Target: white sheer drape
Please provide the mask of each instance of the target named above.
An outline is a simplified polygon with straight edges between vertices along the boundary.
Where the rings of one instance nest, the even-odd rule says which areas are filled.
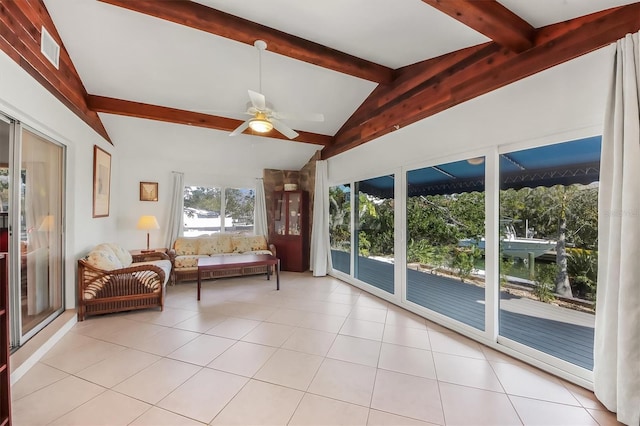
[[[268,227],[267,220],[266,203],[263,179],[257,177],[256,182],[256,188],[254,206],[254,231],[255,235],[263,235],[268,238]]]
[[[329,232],[328,181],[327,164],[325,160],[316,161],[316,170],[314,200],[313,217],[313,225],[311,237],[310,258],[310,268],[313,272],[313,276],[325,276],[331,267]]]
[[[42,161],[24,161],[23,166],[25,170],[26,183],[25,194],[25,219],[28,236],[28,252],[26,258],[27,270],[27,309],[28,315],[36,315],[49,308],[49,278],[48,274],[49,252],[47,237],[49,232],[39,232],[41,224],[49,214],[50,208],[49,193],[46,189],[48,180],[46,163]],[[25,141],[24,146],[25,156],[31,158],[35,157],[34,150],[45,144],[34,138],[33,142]]]
[[[61,241],[62,195],[63,151],[61,147],[25,129],[22,129],[21,172],[24,185],[21,197],[24,202],[21,214],[25,221],[26,229],[19,233],[26,269],[20,269],[26,274],[27,308],[22,315],[36,315],[45,312],[52,312],[62,307],[62,246]],[[29,320],[28,328],[23,328],[24,333],[37,324]],[[27,323],[23,318],[23,326]]]
[[[173,172],[173,187],[169,215],[169,219],[167,231],[166,243],[165,247],[172,247],[173,243],[182,232],[183,228],[184,192],[184,174],[180,172]]]
[[[594,387],[597,398],[610,410],[616,412],[618,420],[629,425],[640,425],[640,177],[640,53],[639,32],[618,41],[606,113],[602,144],[599,198],[599,259],[594,356]]]

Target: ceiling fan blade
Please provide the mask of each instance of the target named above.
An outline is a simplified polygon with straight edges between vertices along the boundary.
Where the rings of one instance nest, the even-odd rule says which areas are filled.
[[[245,130],[249,127],[249,121],[251,120],[247,120],[244,122],[233,131],[229,136],[235,136],[242,133]]]
[[[276,119],[293,120],[309,121],[318,122],[324,122],[325,119],[323,113],[292,113],[282,112],[278,111],[273,113],[273,117],[278,118]]]
[[[277,120],[278,119],[271,118],[270,120],[276,130],[284,135],[290,139],[294,139],[300,135],[295,131],[283,123]]]
[[[266,108],[266,99],[264,95],[260,93],[252,91],[253,90],[248,90],[249,96],[250,99],[253,106],[257,109],[263,112]]]

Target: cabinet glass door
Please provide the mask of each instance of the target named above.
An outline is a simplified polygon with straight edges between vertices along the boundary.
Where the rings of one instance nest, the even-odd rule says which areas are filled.
[[[275,233],[278,235],[285,235],[286,225],[285,195],[284,193],[276,193],[276,205],[274,222],[275,224]]]
[[[300,235],[301,224],[300,223],[300,209],[301,205],[300,198],[300,193],[288,193],[288,218],[289,222],[288,227],[288,235]]]

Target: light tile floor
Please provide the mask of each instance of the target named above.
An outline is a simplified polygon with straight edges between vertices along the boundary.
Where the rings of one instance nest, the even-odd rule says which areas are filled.
[[[197,302],[194,282],[168,287],[165,311],[149,310],[93,317],[75,325],[12,389],[14,425],[67,425],[424,425],[435,424],[458,425],[616,425],[615,416],[598,403],[592,393],[499,353],[338,280],[284,272],[279,292],[261,276],[209,281],[203,284],[202,300]]]

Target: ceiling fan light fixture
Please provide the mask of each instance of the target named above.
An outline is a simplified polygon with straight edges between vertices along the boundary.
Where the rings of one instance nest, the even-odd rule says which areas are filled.
[[[261,113],[256,113],[255,117],[249,121],[249,127],[254,131],[260,133],[267,133],[273,129],[273,124],[266,118],[265,114]]]

